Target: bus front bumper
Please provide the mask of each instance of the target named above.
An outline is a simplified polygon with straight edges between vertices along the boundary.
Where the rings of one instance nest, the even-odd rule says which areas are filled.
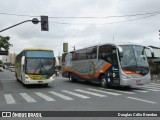
[[[120,85],[125,86],[138,85],[142,85],[149,84],[151,79],[150,76],[151,75],[145,75],[147,76],[136,78],[131,77],[129,78],[123,78],[122,76],[121,80]]]
[[[53,83],[55,79],[51,79],[43,80],[36,80],[26,79],[24,84],[44,84]]]

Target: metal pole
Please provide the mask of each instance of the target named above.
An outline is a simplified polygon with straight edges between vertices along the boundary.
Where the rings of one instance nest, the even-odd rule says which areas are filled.
[[[27,22],[31,22],[33,20],[28,20],[21,22],[17,24],[11,26],[4,29],[0,30],[0,32],[2,32],[9,29],[19,25],[24,23]]]

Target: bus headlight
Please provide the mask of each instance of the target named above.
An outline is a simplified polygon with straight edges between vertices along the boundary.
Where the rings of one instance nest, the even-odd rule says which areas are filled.
[[[130,77],[122,74],[122,79],[130,79]]]
[[[25,79],[30,79],[28,80],[32,79],[27,75],[25,75]]]
[[[49,78],[50,79],[54,79],[55,78],[55,74]]]

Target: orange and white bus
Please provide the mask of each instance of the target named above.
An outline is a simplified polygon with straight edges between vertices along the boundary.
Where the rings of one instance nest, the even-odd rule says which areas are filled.
[[[150,83],[151,76],[150,75],[149,65],[148,63],[146,54],[145,49],[150,49],[153,56],[153,52],[151,48],[143,46],[144,45],[139,45],[127,43],[127,44],[116,45],[114,44],[108,44],[98,45],[90,47],[65,53],[63,53],[62,58],[62,76],[67,78],[71,81],[79,80],[83,80],[87,81],[96,82],[100,83],[102,87],[113,86],[129,86],[134,85],[145,84]]]
[[[55,78],[55,66],[54,55],[53,50],[45,48],[26,48],[28,49],[24,49],[21,53],[16,56],[15,67],[15,74],[16,78],[24,84],[43,84],[48,85],[48,83],[53,83]]]

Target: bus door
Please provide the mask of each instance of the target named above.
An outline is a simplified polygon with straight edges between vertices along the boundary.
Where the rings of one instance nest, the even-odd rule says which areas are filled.
[[[119,69],[118,58],[117,53],[118,53],[116,48],[113,48],[112,51],[112,61],[111,74],[111,84],[116,86],[120,85],[120,80]]]

